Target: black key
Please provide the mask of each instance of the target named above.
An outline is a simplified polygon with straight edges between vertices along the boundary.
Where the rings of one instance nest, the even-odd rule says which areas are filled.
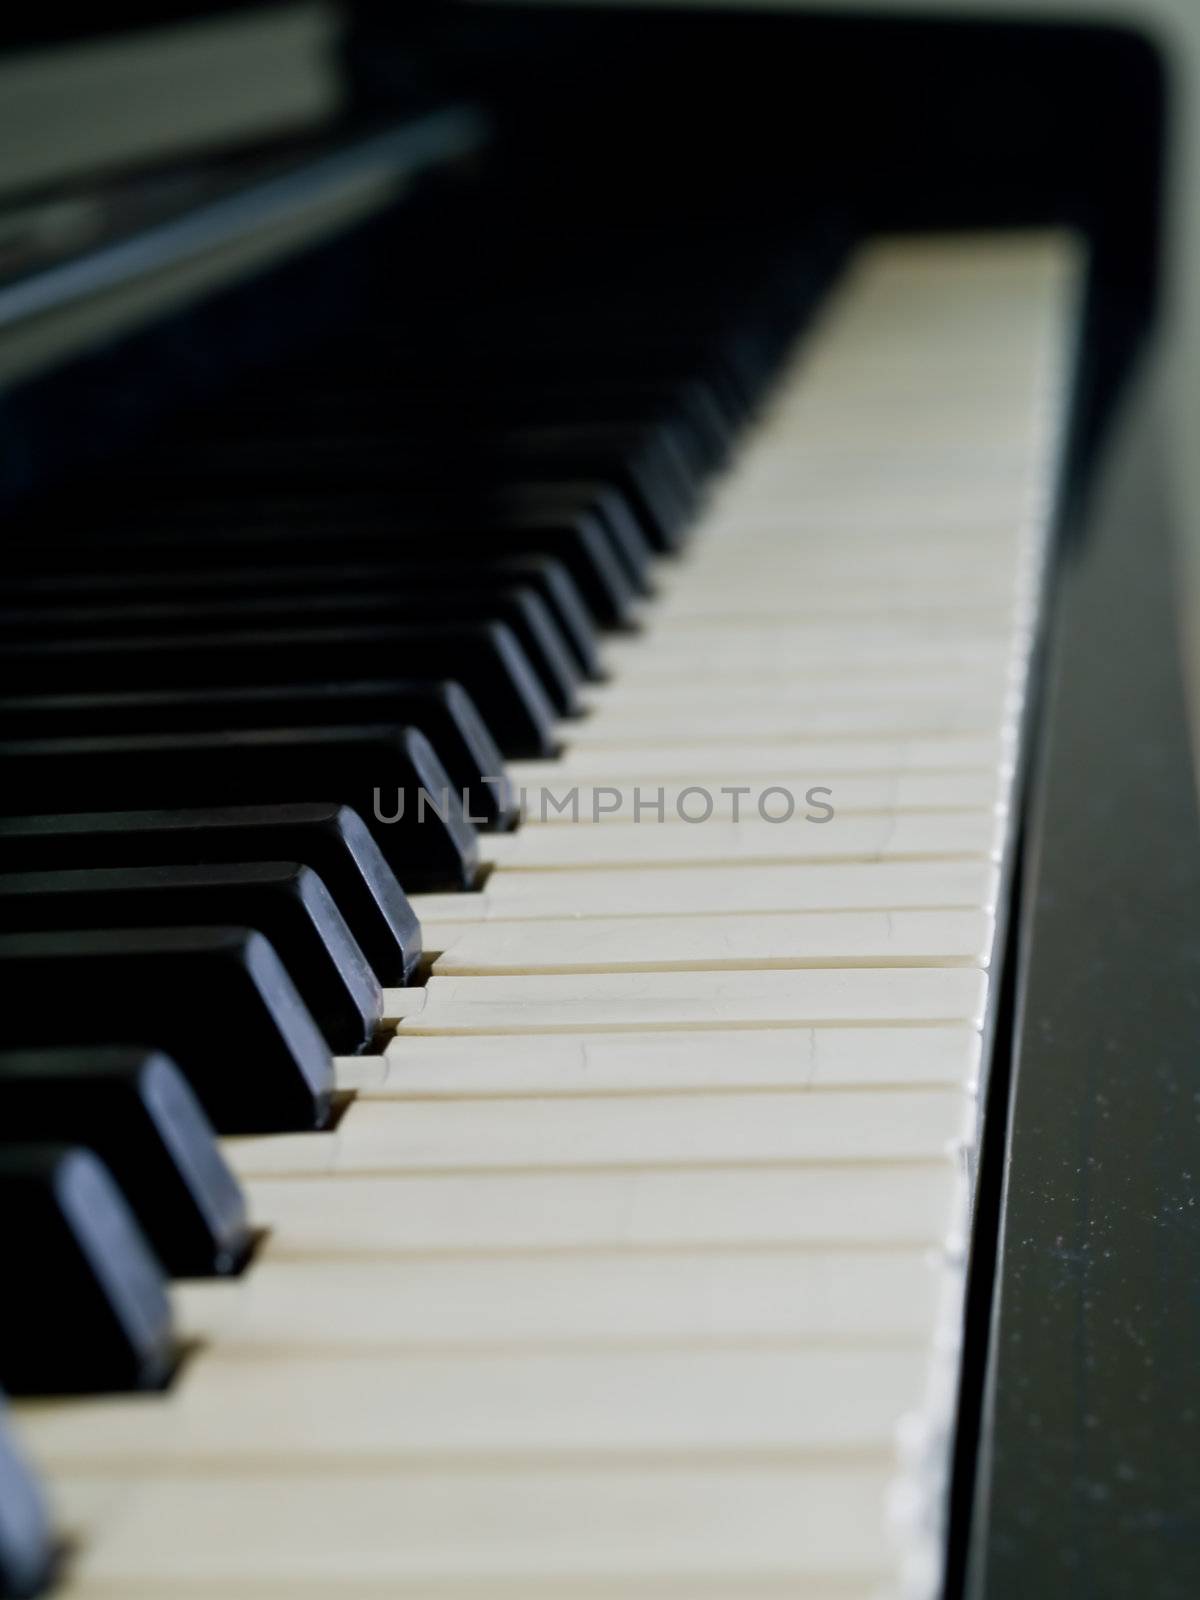
[[[236,1270],[245,1259],[251,1240],[243,1195],[217,1144],[214,1131],[178,1066],[161,1052],[116,1046],[0,1053],[0,1149],[13,1144],[79,1144],[92,1149],[110,1170],[165,1269],[172,1277],[223,1274]]]
[[[407,587],[459,588],[474,591],[511,583],[534,589],[551,613],[578,671],[590,679],[600,675],[594,627],[577,585],[562,562],[547,556],[529,555],[474,562],[466,572],[455,562],[438,565],[432,552],[403,551],[388,563],[380,550],[376,561],[349,564],[340,557],[323,565],[132,571],[112,573],[57,572],[13,577],[0,574],[0,592],[8,606],[51,607],[133,605],[176,600],[218,600],[227,598],[364,590],[379,594],[402,594]]]
[[[184,733],[277,727],[323,727],[395,723],[419,728],[432,744],[456,790],[466,794],[472,822],[499,830],[513,827],[518,815],[505,782],[503,758],[468,695],[457,685],[388,680],[381,683],[309,684],[286,688],[210,689],[26,697],[0,700],[0,740],[157,733]]]
[[[247,862],[281,859],[300,861],[319,873],[381,985],[402,986],[410,981],[421,961],[420,925],[396,878],[358,814],[350,808],[329,802],[305,805],[32,815],[0,818],[0,873],[38,872],[90,867]]]
[[[723,460],[732,440],[711,393],[703,383],[692,379],[626,379],[550,376],[542,381],[514,378],[507,364],[502,371],[485,371],[477,362],[469,388],[456,379],[447,384],[426,373],[416,391],[406,382],[401,401],[393,372],[383,377],[361,365],[344,374],[327,363],[317,382],[289,391],[288,413],[326,422],[364,404],[391,417],[406,417],[412,412],[487,419],[503,424],[540,425],[583,422],[611,427],[659,427],[671,430],[695,471],[713,470]],[[226,408],[257,421],[270,398],[252,390]]]
[[[362,493],[265,493],[228,502],[221,497],[207,499],[199,482],[184,501],[177,497],[132,509],[124,496],[118,513],[106,515],[102,502],[80,507],[80,532],[73,532],[60,515],[51,538],[35,529],[33,539],[12,538],[4,554],[9,574],[43,574],[65,566],[75,573],[109,576],[126,572],[172,574],[207,568],[332,565],[360,562],[403,565],[434,560],[474,573],[504,560],[550,559],[563,565],[597,625],[619,627],[631,619],[637,594],[605,523],[584,508],[559,512],[548,508],[544,488],[523,511],[520,497],[509,496],[510,505],[453,502],[445,493],[397,496]]]
[[[392,869],[408,888],[455,890],[471,886],[477,870],[477,839],[447,774],[424,736],[412,729],[350,726],[345,728],[248,731],[213,734],[9,742],[0,747],[0,816],[59,811],[65,806],[84,811],[143,809],[150,806],[266,805],[331,801],[349,805],[360,813]]]
[[[0,1321],[0,1380],[13,1393],[95,1392],[156,1387],[169,1376],[175,1356],[170,1309],[161,1268],[112,1176],[91,1149],[56,1144],[0,1147],[0,1227],[4,1232],[6,1282],[11,1298]]]
[[[628,503],[649,546],[661,552],[678,548],[696,502],[696,485],[690,480],[665,429],[631,429],[603,424],[558,423],[505,432],[497,442],[497,448],[514,470],[527,470],[555,478],[589,478],[613,486]]]
[[[181,598],[163,601],[75,606],[19,606],[0,610],[0,631],[9,639],[49,640],[55,638],[126,638],[136,635],[162,635],[176,630],[189,633],[281,627],[337,627],[413,621],[425,624],[449,622],[499,622],[509,627],[526,655],[552,708],[561,716],[578,713],[578,673],[552,615],[535,592],[515,585],[490,590],[442,589],[430,585],[386,591],[363,592],[336,586],[333,577],[321,594]]]
[[[221,411],[216,411],[206,433],[194,426],[179,443],[156,451],[145,463],[148,479],[199,481],[235,492],[287,481],[320,489],[364,484],[403,491],[455,482],[457,472],[473,483],[494,487],[533,485],[605,485],[625,498],[647,543],[658,550],[674,548],[689,508],[676,466],[652,433],[583,424],[478,432],[410,427],[400,431],[362,420],[304,434],[286,425],[225,432]]]
[[[495,503],[523,521],[532,516],[563,518],[588,517],[600,528],[632,589],[641,594],[650,594],[653,549],[627,496],[613,484],[599,481],[523,482],[502,487],[493,492]]]
[[[578,586],[563,562],[548,556],[534,554],[516,555],[501,561],[496,570],[535,587],[557,622],[562,636],[584,678],[595,680],[603,677],[598,654],[594,623]]]
[[[159,927],[244,926],[267,936],[333,1052],[351,1055],[370,1043],[383,1014],[381,989],[321,878],[310,867],[293,863],[224,863],[220,864],[111,867],[0,875],[0,933]]]
[[[654,329],[641,329],[635,346],[626,338],[615,338],[591,310],[583,320],[576,310],[561,325],[524,323],[519,361],[524,379],[544,385],[579,382],[584,373],[588,384],[659,384],[686,381],[702,387],[728,441],[750,417],[757,381],[742,370],[743,363],[721,348],[719,340],[669,332],[667,327],[677,325],[674,306],[670,317],[663,317]],[[479,371],[512,371],[514,353],[493,320],[482,324],[459,319],[453,329],[468,352],[473,382]],[[394,374],[396,350],[384,338],[378,347],[390,357],[390,371]],[[446,350],[437,351],[441,369],[445,370]],[[564,333],[570,334],[570,343],[564,347]],[[373,331],[380,326],[373,318]]]
[[[507,756],[541,758],[555,754],[554,713],[512,632],[502,624],[446,625],[442,628],[390,625],[295,629],[258,629],[119,638],[0,643],[0,678],[28,691],[71,693],[109,689],[143,689],[148,681],[162,687],[239,687],[390,679],[418,674],[424,681],[459,681],[478,707],[501,751]]]
[[[263,935],[243,928],[134,930],[0,935],[0,972],[7,996],[4,1026],[5,1043],[14,1048],[105,1044],[135,1038],[170,1055],[182,1069],[210,1119],[221,1133],[304,1130],[322,1127],[328,1118],[334,1085],[332,1060],[324,1040],[277,956]]]
[[[54,1542],[47,1503],[39,1483],[18,1448],[3,1405],[0,1400],[0,1595],[6,1600],[16,1600],[39,1593],[50,1581],[55,1560]]]

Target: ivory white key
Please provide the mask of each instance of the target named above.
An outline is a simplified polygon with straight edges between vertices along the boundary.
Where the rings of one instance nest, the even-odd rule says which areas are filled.
[[[984,595],[990,605],[1028,594],[1028,584],[1035,575],[1025,546],[948,552],[943,548],[924,552],[907,546],[900,555],[883,547],[851,546],[847,560],[815,538],[800,551],[784,534],[774,541],[747,535],[757,547],[770,545],[774,567],[772,592],[780,613],[803,621],[807,616],[845,609],[848,615],[869,614],[877,609],[895,620],[913,611],[940,610],[962,601],[969,610]],[[676,615],[702,601],[715,607],[725,596],[725,615],[738,612],[757,601],[766,616],[771,614],[771,600],[765,596],[760,574],[733,558],[737,546],[730,540],[722,547],[712,543],[694,568],[685,568],[669,589]],[[887,613],[886,598],[892,592],[901,600],[896,613]],[[794,611],[783,613],[781,589],[794,601]]]
[[[398,1175],[251,1176],[247,1180],[253,1215],[271,1224],[270,1246],[274,1257],[405,1257],[429,1254],[534,1253],[774,1245],[944,1245],[950,1218],[958,1214],[965,1174],[947,1152],[926,1160],[686,1168],[552,1169],[461,1173],[414,1172]]]
[[[671,711],[620,707],[594,709],[570,730],[574,748],[645,741],[688,742],[707,738],[718,744],[724,737],[793,743],[809,738],[836,737],[859,738],[902,736],[937,737],[999,735],[1012,717],[1008,704],[982,702],[976,706],[951,700],[922,704],[827,705],[818,701],[809,706],[763,705],[759,709],[683,706]]]
[[[224,1355],[218,1345],[200,1352],[166,1395],[23,1403],[13,1408],[33,1459],[48,1468],[189,1470],[219,1464],[238,1471],[273,1464],[342,1470],[396,1464],[422,1465],[514,1458],[601,1461],[640,1456],[704,1462],[738,1455],[783,1461],[888,1449],[899,1415],[920,1401],[928,1355],[916,1344],[864,1348],[803,1343],[723,1349],[699,1347],[439,1354],[333,1353],[324,1357],[273,1347]]]
[[[862,970],[591,973],[505,977],[435,977],[420,991],[387,991],[389,998],[404,1002],[400,1033],[527,1033],[701,1028],[969,1023],[979,1027],[986,998],[985,973],[975,969],[917,968],[910,971]]]
[[[599,751],[585,747],[573,748],[568,739],[555,762],[512,762],[507,769],[514,787],[555,786],[565,775],[600,783],[632,780],[645,783],[687,779],[698,772],[744,781],[768,780],[789,770],[820,772],[826,776],[1004,771],[1011,763],[1012,741],[1003,735],[992,738],[845,740],[798,741],[782,752],[777,744],[738,739],[715,747],[702,741],[668,745],[648,751],[643,745],[611,746]]]
[[[866,675],[810,682],[801,670],[794,679],[786,677],[765,689],[762,683],[743,684],[733,681],[671,683],[639,682],[590,686],[580,696],[589,709],[672,710],[703,705],[721,709],[760,708],[765,702],[774,707],[889,705],[915,705],[950,703],[991,707],[1003,703],[1011,689],[1012,677],[1004,663],[987,671],[910,677],[891,681]]]
[[[300,1350],[433,1350],[443,1353],[486,1347],[762,1343],[790,1340],[834,1341],[870,1346],[932,1339],[940,1285],[940,1261],[934,1252],[918,1249],[787,1249],[615,1252],[516,1258],[493,1256],[369,1262],[276,1260],[268,1240],[252,1273],[237,1280],[181,1284],[173,1297],[183,1336],[216,1341],[225,1353],[242,1346]]]
[[[847,1463],[628,1467],[618,1472],[581,1466],[357,1470],[326,1477],[251,1472],[231,1478],[212,1470],[178,1478],[119,1479],[101,1499],[94,1478],[67,1474],[58,1483],[62,1527],[81,1542],[62,1592],[73,1600],[142,1600],[148,1593],[193,1599],[246,1593],[331,1594],[365,1600],[391,1595],[481,1596],[574,1595],[577,1580],[589,1595],[652,1595],[714,1595],[717,1582],[729,1582],[729,1597],[779,1592],[778,1581],[832,1582],[838,1600],[848,1600],[860,1580],[866,1590],[886,1569],[883,1507],[888,1479],[885,1462],[869,1457]]]
[[[978,1074],[979,1034],[970,1027],[838,1028],[758,1031],[749,1052],[737,1029],[687,1032],[513,1035],[403,1034],[390,1044],[383,1056],[342,1058],[338,1063],[338,1084],[374,1098],[407,1097],[628,1093],[765,1088],[813,1090],[970,1084]]]
[[[892,1092],[693,1094],[445,1100],[361,1100],[351,1105],[334,1131],[307,1135],[241,1136],[224,1140],[226,1158],[240,1176],[556,1169],[812,1162],[941,1159],[966,1137],[974,1118],[974,1101],[954,1088]]]
[[[780,616],[793,619],[798,627],[808,618],[860,620],[878,617],[893,626],[898,619],[937,623],[947,617],[960,627],[967,622],[997,625],[1025,610],[1024,598],[1011,581],[986,605],[971,604],[969,599],[943,592],[942,598],[923,590],[894,593],[845,590],[816,597],[801,584],[778,586],[771,601],[764,602],[761,592],[716,585],[707,593],[697,587],[690,593],[683,588],[670,592],[661,602],[663,625],[680,618]]]
[[[1010,609],[1002,606],[989,613],[964,616],[954,608],[919,616],[894,618],[886,614],[855,618],[813,617],[802,624],[792,621],[789,637],[808,646],[816,656],[829,649],[835,660],[841,657],[863,661],[862,650],[872,651],[880,661],[885,651],[904,655],[913,644],[917,660],[928,659],[935,651],[941,659],[964,650],[969,652],[977,642],[1006,652],[1023,636]],[[736,612],[723,616],[676,615],[653,621],[656,646],[660,627],[663,644],[669,649],[678,641],[691,641],[714,634],[719,641],[723,630],[742,635],[761,627],[766,638],[786,624],[779,613]]]
[[[666,784],[611,781],[600,784],[574,784],[561,780],[512,791],[521,806],[523,824],[532,826],[598,822],[677,823],[712,807],[712,817],[735,821],[780,811],[790,796],[800,814],[823,816],[826,805],[837,815],[992,809],[1004,803],[1009,785],[1001,773],[901,774],[848,777],[810,771],[803,774],[772,774],[769,779],[735,785],[714,775]]]
[[[483,893],[411,897],[431,948],[439,948],[444,928],[496,921],[595,916],[726,915],[809,910],[994,909],[998,885],[998,869],[988,862],[951,860],[926,862],[838,863],[830,865],[714,866],[675,869],[669,875],[619,867],[603,874],[563,869],[553,873],[504,869],[493,872]]]
[[[1037,500],[1030,486],[989,486],[986,491],[979,483],[887,483],[880,491],[847,484],[845,474],[824,481],[812,476],[804,483],[790,482],[777,473],[742,479],[738,486],[738,515],[745,515],[747,526],[767,524],[802,534],[812,530],[826,533],[834,526],[845,529],[849,539],[862,527],[871,533],[922,533],[936,527],[950,532],[983,523],[1007,522],[1019,529]],[[728,514],[728,501],[717,501],[717,515]]]
[[[722,537],[720,529],[706,529],[702,556],[681,568],[670,593],[683,595],[715,588],[718,579],[727,580],[731,586],[767,599],[759,574],[738,559],[739,546],[770,547],[776,560],[775,578],[782,582],[796,576],[820,598],[845,593],[864,597],[883,589],[891,577],[901,589],[913,595],[923,592],[931,601],[969,586],[970,599],[992,599],[1013,578],[1031,571],[1030,544],[1017,529],[980,533],[970,541],[956,540],[941,532],[916,537],[902,545],[888,542],[884,531],[873,540],[862,533],[849,541],[837,538],[838,530],[812,529],[806,538],[796,540],[787,528],[759,527],[749,515]],[[800,458],[779,451],[785,469],[799,470]]]
[[[481,856],[492,865],[529,871],[567,868],[662,867],[720,864],[933,860],[961,857],[994,859],[1002,848],[1007,826],[1002,815],[986,811],[837,817],[808,822],[798,807],[791,820],[727,822],[716,820],[679,826],[588,827],[572,828],[541,827],[481,836]],[[773,796],[766,805],[778,805],[781,819],[786,815],[787,797]]]
[[[432,970],[435,977],[493,974],[770,969],[989,965],[993,931],[991,916],[981,911],[889,911],[776,914],[761,916],[598,918],[486,924],[454,932],[441,947],[426,932],[426,948],[435,953]]]
[[[679,628],[655,641],[653,653],[645,651],[643,639],[607,641],[601,657],[615,685],[631,673],[649,692],[656,687],[694,684],[698,674],[717,682],[777,684],[782,680],[802,677],[808,684],[836,686],[844,690],[859,681],[876,682],[885,678],[894,686],[936,675],[965,673],[970,681],[1010,681],[1017,663],[1010,639],[965,637],[948,644],[912,639],[898,658],[895,646],[864,638],[849,649],[836,630],[823,639],[811,639],[812,629],[783,628],[766,617],[759,626],[715,619],[711,627],[689,631]]]

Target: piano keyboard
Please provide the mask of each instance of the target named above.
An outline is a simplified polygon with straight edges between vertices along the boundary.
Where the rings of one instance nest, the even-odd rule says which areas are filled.
[[[1070,239],[1018,234],[876,241],[859,249],[778,374],[767,403],[712,489],[687,548],[656,562],[652,594],[629,597],[619,575],[590,601],[630,624],[603,643],[604,681],[581,684],[568,647],[558,707],[543,685],[506,698],[500,658],[481,653],[466,685],[502,749],[518,826],[482,833],[465,892],[440,867],[411,898],[425,952],[413,983],[401,910],[380,905],[387,864],[433,840],[432,831],[295,804],[285,851],[319,840],[322,877],[257,888],[283,968],[246,942],[205,946],[218,989],[177,993],[169,1046],[214,1116],[261,1238],[240,1274],[176,1279],[168,1297],[185,1360],[161,1390],[16,1400],[12,1430],[46,1482],[65,1549],[55,1591],[72,1600],[345,1597],[850,1597],[935,1590],[953,1415],[970,1163],[1010,849],[1019,741],[1071,374],[1080,267]],[[121,739],[94,811],[125,815],[148,772],[152,806],[221,805],[216,780],[233,767],[205,728],[263,726],[206,712],[164,643],[163,723],[128,689],[140,635],[77,647]],[[70,823],[9,829],[2,870],[113,872],[111,885],[68,885],[89,929],[145,926],[146,877],[178,859],[208,862],[197,922],[225,922],[249,891],[233,840],[187,854],[182,810],[143,823]],[[305,1052],[195,1066],[249,982],[290,1018],[322,995],[352,1046],[309,1076],[308,1127],[239,1114],[240,1079],[284,1074]],[[187,752],[138,743],[170,727],[172,706],[217,777],[195,801],[156,776]],[[348,677],[374,680],[386,652],[441,677],[398,597],[391,620]],[[68,967],[22,955],[29,984],[86,983],[93,948],[120,984],[124,946],[97,931]],[[457,721],[441,702],[431,761],[414,744],[386,773],[458,780]],[[320,963],[342,918],[376,951],[352,1002]],[[57,737],[74,733],[61,648],[30,657]],[[264,778],[235,792],[264,844],[290,792]],[[357,795],[395,743],[361,737],[384,718],[351,710]],[[327,771],[343,747],[292,744],[287,772]],[[344,624],[290,622],[323,664]],[[259,648],[225,631],[218,604],[208,626],[215,653]],[[106,1003],[97,986],[60,991],[68,1010]],[[553,583],[512,616],[545,620]],[[176,876],[170,891],[196,907],[200,884]],[[336,1115],[314,1132],[313,1097]],[[279,609],[304,590],[284,574]],[[78,605],[106,603],[95,581]]]

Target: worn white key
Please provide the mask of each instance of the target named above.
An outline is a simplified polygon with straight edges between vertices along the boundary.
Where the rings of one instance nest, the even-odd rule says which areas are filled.
[[[349,1108],[334,1131],[307,1135],[241,1136],[224,1140],[226,1158],[241,1176],[329,1173],[384,1173],[663,1166],[734,1165],[801,1162],[931,1160],[945,1157],[974,1124],[974,1104],[968,1095],[946,1088],[876,1092],[680,1094],[456,1100],[359,1100]]]
[[[993,938],[992,917],[983,911],[892,911],[779,914],[763,916],[592,918],[486,924],[455,932],[440,946],[426,933],[426,949],[437,952],[432,970],[435,977],[493,974],[825,968],[989,965]]]
[[[982,593],[1019,566],[1025,543],[1017,529],[999,526],[973,534],[969,541],[937,531],[897,544],[882,533],[873,542],[861,537],[853,542],[812,533],[803,540],[756,526],[750,518],[734,527],[724,523],[725,538],[721,537],[722,525],[711,517],[704,526],[693,558],[672,574],[671,589],[688,587],[694,573],[706,582],[713,573],[721,573],[732,582],[763,592],[762,573],[747,568],[739,558],[741,549],[770,547],[777,564],[771,576],[799,576],[812,583],[872,589],[894,578],[911,586],[929,583],[936,591],[939,581],[954,585],[969,578]],[[813,426],[793,413],[779,420],[784,437],[798,426]],[[761,461],[766,451],[753,452]]]
[[[700,708],[724,712],[741,709],[759,710],[766,706],[800,712],[814,706],[855,708],[863,706],[918,707],[952,704],[989,710],[1003,703],[1012,690],[1011,674],[1006,666],[987,672],[947,673],[891,679],[883,671],[878,675],[831,675],[825,680],[812,681],[802,672],[765,688],[761,683],[735,683],[709,671],[702,671],[685,683],[666,683],[643,680],[634,672],[632,681],[619,681],[586,688],[580,696],[590,713],[618,709],[645,712]]]
[[[539,1346],[740,1343],[810,1340],[870,1345],[929,1340],[934,1334],[942,1264],[934,1253],[917,1249],[807,1249],[629,1253],[432,1259],[391,1262],[275,1260],[269,1239],[251,1272],[236,1280],[181,1283],[172,1295],[182,1336],[217,1341],[225,1353],[239,1347],[332,1351],[428,1349],[443,1352],[521,1345]]]
[[[780,705],[765,703],[759,707],[683,706],[670,711],[618,706],[596,709],[569,729],[573,749],[639,743],[690,743],[703,740],[719,743],[722,739],[755,740],[791,745],[807,739],[833,738],[864,739],[883,737],[941,738],[1000,736],[1015,714],[1005,703],[966,704],[950,699],[916,704]]]
[[[782,582],[767,596],[742,584],[737,586],[684,584],[667,591],[655,609],[655,621],[669,627],[672,622],[737,617],[775,616],[791,619],[801,628],[808,619],[860,621],[878,619],[894,627],[898,619],[930,623],[935,627],[947,620],[960,627],[968,618],[986,628],[1002,626],[1027,612],[1027,603],[1011,581],[980,602],[977,591],[957,594],[945,590],[931,594],[928,590],[896,587],[891,591],[845,587],[832,592]]]
[[[247,1178],[253,1216],[271,1227],[270,1244],[274,1258],[531,1252],[773,1245],[942,1245],[959,1206],[965,1173],[945,1154],[925,1161],[685,1168],[566,1169],[358,1176],[347,1174]]]
[[[601,784],[578,784],[562,778],[540,785],[512,790],[526,826],[628,823],[649,825],[684,822],[700,813],[735,822],[777,815],[791,800],[800,815],[826,816],[826,807],[835,815],[993,809],[1006,801],[1010,781],[1004,772],[852,776],[810,773],[780,773],[739,785],[715,774],[690,775],[685,783],[644,783],[616,777]]]
[[[648,685],[689,683],[696,672],[718,682],[757,677],[772,684],[800,676],[812,684],[848,684],[858,680],[904,683],[910,678],[962,674],[998,679],[1010,675],[1016,662],[1010,637],[966,635],[951,642],[913,637],[899,653],[894,641],[867,638],[846,642],[839,630],[804,628],[765,618],[755,624],[716,619],[710,628],[690,630],[677,627],[669,633],[606,641],[602,657],[616,684],[627,675]]]
[[[998,859],[1008,827],[1002,814],[983,811],[840,817],[818,821],[803,820],[811,813],[797,811],[788,821],[702,822],[667,827],[650,824],[626,827],[532,828],[480,837],[481,855],[494,866],[530,871],[566,868],[667,867],[737,864],[863,862],[967,858]],[[767,804],[778,804],[781,817],[786,814],[787,799],[775,795]]]
[[[801,639],[821,659],[885,660],[885,651],[902,656],[914,645],[917,660],[957,656],[979,644],[1010,650],[1021,636],[1017,615],[999,607],[995,612],[965,616],[952,611],[895,619],[884,616],[852,618],[816,617],[805,620],[802,634],[792,614],[733,614],[723,617],[681,613],[654,617],[654,648],[661,643],[669,649],[678,641],[695,641],[714,633],[719,642],[722,629],[741,635],[759,626],[769,639],[773,628],[790,628],[793,640]]]
[[[883,1532],[887,1464],[869,1457],[849,1462],[627,1465],[621,1470],[524,1466],[349,1470],[330,1475],[252,1472],[230,1477],[215,1469],[179,1477],[117,1480],[118,1504],[98,1498],[95,1478],[67,1473],[55,1484],[63,1531],[81,1542],[59,1592],[76,1600],[141,1600],[147,1592],[178,1597],[317,1593],[374,1600],[381,1596],[461,1596],[514,1598],[535,1593],[571,1597],[577,1579],[588,1595],[638,1596],[643,1579],[650,1595],[714,1594],[716,1584],[728,1581],[730,1597],[757,1593],[760,1579],[778,1596],[778,1583],[835,1581],[837,1600],[846,1600],[856,1579],[868,1585],[887,1569],[888,1546]]]
[[[932,861],[678,868],[666,874],[619,868],[606,872],[560,870],[552,873],[502,869],[491,874],[483,893],[414,895],[411,899],[431,948],[439,948],[443,930],[459,925],[537,918],[608,916],[710,915],[833,910],[969,909],[994,910],[998,888],[998,869],[988,861]]]
[[[980,1035],[970,1027],[843,1028],[758,1030],[750,1051],[736,1029],[686,1032],[514,1035],[403,1034],[392,1040],[383,1056],[339,1058],[338,1087],[355,1089],[373,1098],[521,1094],[585,1094],[765,1088],[816,1090],[869,1087],[909,1087],[972,1083],[978,1075]]]
[[[992,772],[1012,766],[1012,742],[1006,738],[835,740],[798,741],[783,751],[776,745],[739,738],[716,747],[701,740],[650,750],[641,745],[573,749],[567,736],[560,756],[553,762],[511,762],[506,769],[514,787],[561,784],[564,775],[595,783],[630,781],[644,783],[685,781],[698,772],[736,782],[755,782],[762,786],[789,769],[816,772],[828,777],[858,774]]]
[[[401,1020],[400,1033],[525,1033],[704,1028],[968,1023],[980,1027],[986,996],[986,976],[979,970],[919,968],[905,971],[863,970],[601,973],[507,977],[433,978],[422,991],[397,991],[412,1009]]]
[[[803,1344],[742,1349],[683,1348],[455,1355],[356,1352],[322,1357],[273,1348],[224,1356],[217,1346],[198,1353],[166,1395],[22,1404],[14,1408],[30,1453],[43,1466],[180,1470],[223,1464],[236,1471],[271,1464],[349,1469],[408,1463],[428,1468],[443,1462],[548,1457],[582,1462],[657,1455],[699,1463],[732,1455],[798,1460],[807,1455],[885,1450],[891,1445],[897,1418],[920,1400],[928,1356],[917,1344],[865,1348]]]

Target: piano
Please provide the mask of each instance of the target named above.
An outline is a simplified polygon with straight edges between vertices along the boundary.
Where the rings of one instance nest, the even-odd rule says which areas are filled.
[[[245,8],[113,5],[88,36],[65,7],[2,25],[0,556],[0,1228],[0,1594],[83,1600],[686,1600],[1182,1597],[1200,1593],[1200,1305],[1195,1189],[1200,1177],[1200,845],[1181,631],[1180,505],[1167,452],[1179,331],[1180,59],[1168,35],[1082,13],[1069,21],[774,10],[344,4]]]

